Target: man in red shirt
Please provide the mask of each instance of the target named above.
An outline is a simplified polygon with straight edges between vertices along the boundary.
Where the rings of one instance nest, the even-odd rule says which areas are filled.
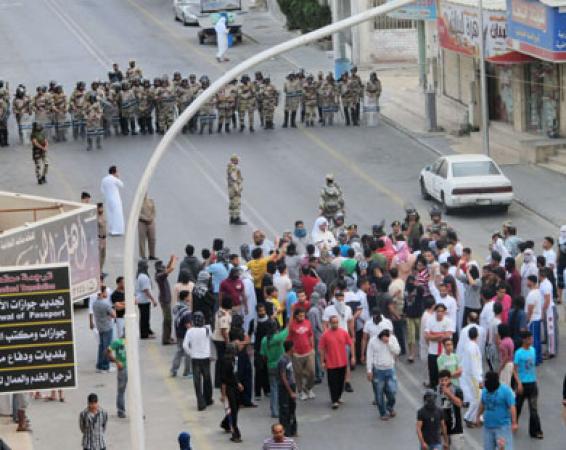
[[[240,268],[233,267],[230,271],[228,277],[220,283],[219,294],[219,302],[221,305],[223,297],[228,297],[232,299],[232,313],[242,315],[248,313],[247,303],[243,283],[239,278],[240,272]]]
[[[292,317],[294,317],[294,313],[297,309],[301,309],[306,312],[310,310],[310,303],[307,299],[307,296],[303,288],[299,288],[296,290],[297,296],[297,302],[292,305],[291,310]]]
[[[294,309],[293,318],[289,325],[289,332],[287,340],[293,341],[293,352],[292,359],[295,376],[297,391],[301,400],[314,399],[315,395],[312,389],[314,385],[315,369],[314,335],[310,321],[306,317],[305,310],[299,307]]]
[[[327,375],[330,394],[332,405],[332,409],[337,409],[341,402],[341,397],[344,388],[346,369],[348,363],[347,358],[346,347],[350,346],[351,362],[352,366],[356,364],[355,356],[355,352],[352,348],[352,341],[348,332],[339,327],[339,320],[338,316],[331,316],[329,323],[330,327],[322,335],[319,342],[319,348],[322,367],[327,371]]]
[[[301,283],[306,294],[308,300],[310,300],[310,297],[313,291],[315,286],[320,282],[320,279],[313,273],[311,268],[307,266],[302,268],[302,275],[300,278]]]

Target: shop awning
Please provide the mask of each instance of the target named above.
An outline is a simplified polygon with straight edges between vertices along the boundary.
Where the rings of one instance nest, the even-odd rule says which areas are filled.
[[[499,64],[503,65],[516,64],[528,63],[536,60],[536,59],[526,54],[515,51],[511,51],[505,53],[496,55],[486,58],[487,61],[494,64]]]

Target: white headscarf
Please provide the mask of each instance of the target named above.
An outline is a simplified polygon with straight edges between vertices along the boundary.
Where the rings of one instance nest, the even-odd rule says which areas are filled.
[[[311,236],[313,243],[317,243],[320,239],[324,233],[320,228],[323,224],[325,224],[328,231],[328,221],[325,217],[321,216],[315,220],[311,233]]]
[[[222,34],[223,33],[226,31],[226,19],[224,15],[221,15],[217,22],[215,26],[215,29],[216,33]]]

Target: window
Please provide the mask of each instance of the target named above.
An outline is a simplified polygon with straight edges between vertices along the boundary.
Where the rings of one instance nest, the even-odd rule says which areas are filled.
[[[495,175],[499,175],[501,174],[499,170],[495,164],[491,161],[475,161],[471,162],[454,163],[452,166],[452,171],[453,177],[487,176]]]
[[[443,160],[441,165],[437,173],[439,177],[446,179],[447,177],[448,168],[448,164],[446,160]]]
[[[411,20],[399,19],[394,18],[386,15],[382,15],[375,18],[374,23],[374,29],[379,30],[402,29],[413,29],[416,27],[415,22]],[[379,6],[384,4],[389,0],[373,0],[371,2],[373,7]]]

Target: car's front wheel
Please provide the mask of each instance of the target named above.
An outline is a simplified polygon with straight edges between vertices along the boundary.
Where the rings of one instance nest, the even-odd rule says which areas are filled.
[[[187,21],[186,17],[184,15],[182,21],[182,22],[184,26],[188,26],[190,24]]]
[[[424,200],[430,200],[431,198],[431,197],[427,190],[423,179],[421,177],[420,182],[420,189],[421,195]]]

